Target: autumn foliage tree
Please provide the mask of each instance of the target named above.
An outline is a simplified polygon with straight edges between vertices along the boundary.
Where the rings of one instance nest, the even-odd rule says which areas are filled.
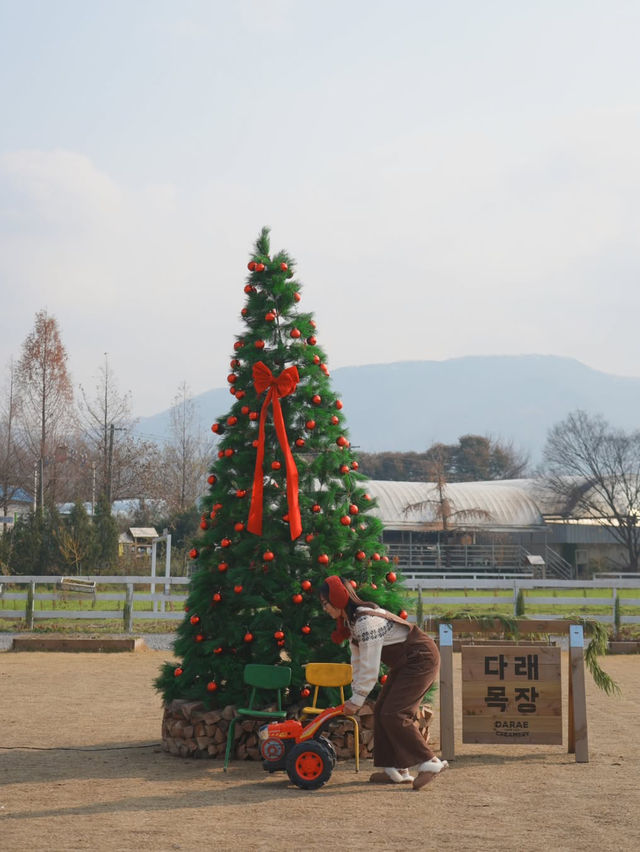
[[[17,377],[20,400],[21,432],[28,453],[34,463],[39,465],[39,487],[36,499],[38,509],[42,509],[42,502],[55,503],[56,451],[57,444],[64,440],[72,424],[72,409],[73,395],[71,383],[67,368],[67,352],[62,342],[57,320],[43,310],[36,313],[34,327],[23,343],[22,354],[17,366]]]

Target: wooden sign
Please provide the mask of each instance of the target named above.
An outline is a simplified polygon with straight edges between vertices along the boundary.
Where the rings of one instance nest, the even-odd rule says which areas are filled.
[[[463,721],[462,740],[466,743],[520,744],[562,744],[561,651],[559,647],[514,645],[483,646],[462,646],[462,715]]]

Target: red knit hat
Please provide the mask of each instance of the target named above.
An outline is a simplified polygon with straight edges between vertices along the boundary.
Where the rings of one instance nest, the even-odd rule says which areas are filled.
[[[349,594],[341,578],[336,575],[332,575],[327,577],[324,581],[328,587],[329,591],[328,599],[331,604],[338,609],[343,610],[345,609],[349,600]],[[350,630],[341,615],[336,621],[336,629],[332,632],[331,637],[336,644],[340,644],[346,639],[350,638]]]
[[[336,575],[333,575],[326,577],[325,581],[329,588],[329,594],[328,598],[330,603],[336,608],[341,610],[345,609],[349,600],[349,594],[340,577]]]

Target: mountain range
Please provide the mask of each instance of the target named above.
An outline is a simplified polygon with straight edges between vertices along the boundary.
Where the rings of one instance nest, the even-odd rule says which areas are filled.
[[[331,372],[332,388],[343,400],[349,434],[353,447],[365,452],[396,451],[423,451],[435,442],[454,443],[464,434],[478,434],[511,443],[516,450],[528,453],[533,464],[539,461],[549,428],[579,407],[591,414],[601,414],[614,426],[628,430],[637,428],[640,423],[640,378],[621,377],[600,372],[570,358],[536,354],[515,356],[470,356],[438,361],[409,361],[337,368]],[[212,422],[228,412],[232,403],[227,387],[209,390],[193,398],[198,418],[207,434]],[[169,435],[169,409],[152,416],[139,418],[137,433],[163,439]]]

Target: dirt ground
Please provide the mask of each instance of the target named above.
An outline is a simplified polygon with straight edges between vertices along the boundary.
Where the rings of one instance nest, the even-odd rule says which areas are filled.
[[[587,673],[590,763],[577,765],[561,746],[499,746],[463,745],[460,740],[460,654],[456,654],[457,756],[450,769],[419,793],[405,787],[382,787],[367,783],[372,766],[366,761],[356,775],[353,762],[340,763],[328,783],[315,793],[292,787],[285,774],[266,775],[258,762],[235,762],[225,775],[220,761],[186,760],[169,756],[160,749],[161,704],[151,682],[168,652],[148,650],[121,654],[0,652],[0,849],[12,852],[37,849],[70,852],[74,850],[275,850],[368,849],[530,850],[640,850],[640,749],[638,731],[640,699],[640,656],[606,657],[604,667],[622,685],[622,697],[612,699],[596,689]],[[433,739],[438,737],[437,712]]]

